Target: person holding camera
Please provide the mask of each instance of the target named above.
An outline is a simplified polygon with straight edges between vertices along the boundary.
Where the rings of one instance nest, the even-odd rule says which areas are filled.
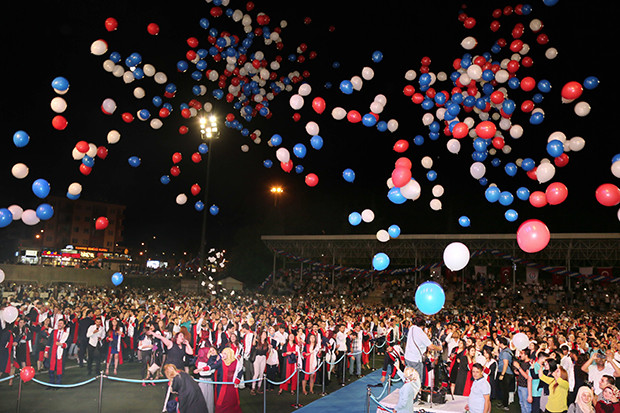
[[[86,333],[86,337],[88,341],[88,346],[87,351],[88,355],[87,364],[87,371],[88,375],[92,375],[92,364],[95,362],[96,371],[99,372],[101,367],[103,342],[106,334],[102,324],[101,318],[96,318],[93,325],[90,325]]]

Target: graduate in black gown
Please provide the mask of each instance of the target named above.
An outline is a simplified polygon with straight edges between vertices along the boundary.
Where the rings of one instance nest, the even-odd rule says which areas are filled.
[[[202,413],[207,412],[207,406],[201,390],[197,382],[188,374],[183,371],[178,370],[174,364],[166,364],[164,367],[164,372],[166,376],[171,382],[171,391],[177,394],[178,404],[178,409],[180,413]]]

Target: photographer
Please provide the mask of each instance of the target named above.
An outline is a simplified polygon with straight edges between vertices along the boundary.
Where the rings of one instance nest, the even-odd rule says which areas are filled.
[[[87,369],[88,375],[92,375],[92,363],[95,362],[96,370],[98,372],[100,371],[102,356],[102,351],[103,341],[106,335],[103,327],[101,318],[96,318],[93,325],[89,326],[86,335],[88,342],[88,352]]]

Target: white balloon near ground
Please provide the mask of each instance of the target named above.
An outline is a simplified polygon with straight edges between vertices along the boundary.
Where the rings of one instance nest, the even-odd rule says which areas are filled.
[[[388,231],[384,229],[380,229],[382,230],[377,231],[376,236],[377,240],[381,242],[385,242],[389,241],[390,237]]]
[[[55,97],[50,101],[50,106],[53,112],[58,113],[64,113],[67,108],[67,104],[64,98],[60,97]]]
[[[23,179],[27,177],[29,173],[29,168],[23,163],[17,163],[12,167],[11,172],[14,177],[18,179]]]
[[[14,221],[22,219],[21,218],[23,213],[23,209],[21,206],[17,205],[13,204],[15,205],[12,205],[7,208],[11,213]]]
[[[183,193],[179,194],[178,194],[176,198],[176,203],[179,205],[184,205],[187,201],[188,200],[187,196]]]
[[[443,260],[445,265],[452,271],[458,271],[464,268],[469,263],[470,257],[470,253],[468,247],[464,244],[460,242],[453,242],[448,245],[444,250],[443,255]]]
[[[115,144],[119,142],[121,136],[119,132],[116,130],[112,130],[108,132],[107,137],[107,142],[110,144]]]
[[[361,216],[363,221],[367,223],[369,223],[373,221],[375,217],[375,215],[373,211],[369,209],[366,209],[362,211]]]

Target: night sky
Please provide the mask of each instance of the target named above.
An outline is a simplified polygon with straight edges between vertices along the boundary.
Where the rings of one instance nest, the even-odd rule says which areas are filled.
[[[201,142],[197,118],[183,119],[180,106],[192,99],[212,103],[220,122],[221,135],[213,146],[208,205],[217,204],[220,214],[208,217],[208,246],[226,248],[242,259],[265,251],[260,243],[260,234],[372,234],[395,223],[405,233],[514,233],[525,219],[536,218],[546,223],[551,232],[618,232],[617,207],[603,207],[595,200],[595,190],[601,183],[619,183],[610,170],[612,156],[620,152],[615,124],[617,72],[615,67],[618,3],[559,1],[554,7],[535,0],[529,16],[502,16],[500,32],[489,31],[492,9],[518,3],[475,1],[462,10],[463,1],[331,2],[255,1],[255,9],[246,12],[246,2],[232,1],[221,9],[241,10],[251,15],[255,29],[257,12],[267,13],[272,29],[285,19],[289,25],[280,33],[285,46],[280,52],[257,37],[247,53],[263,51],[269,62],[278,54],[284,57],[277,76],[287,76],[292,70],[308,71],[311,91],[296,123],[289,100],[303,82],[295,83],[291,92],[282,91],[269,103],[270,119],[259,115],[246,122],[229,102],[212,97],[218,82],[192,80],[193,65],[183,74],[175,69],[190,48],[185,40],[194,35],[200,42],[198,49],[211,47],[199,20],[208,17],[212,27],[245,38],[241,25],[225,15],[215,18],[209,14],[213,3],[197,1],[84,1],[71,0],[12,4],[14,10],[1,27],[4,78],[1,104],[3,147],[0,153],[1,176],[0,207],[17,204],[26,209],[40,204],[29,187],[37,177],[50,181],[53,194],[63,196],[72,181],[83,185],[82,199],[126,204],[125,244],[130,247],[156,236],[152,250],[198,252],[203,213],[196,211],[189,187],[196,182],[204,188],[207,156],[197,165],[189,159]],[[467,36],[475,36],[479,45],[468,53],[475,56],[487,52],[500,37],[512,41],[511,30],[518,22],[526,25],[522,40],[530,45],[534,66],[517,71],[517,78],[529,76],[550,81],[552,88],[539,106],[546,112],[542,125],[531,125],[518,106],[534,93],[508,89],[508,97],[518,104],[511,121],[524,127],[524,134],[518,141],[503,133],[513,152],[486,157],[487,180],[514,194],[519,187],[543,191],[550,182],[561,181],[569,188],[568,199],[560,205],[536,208],[518,199],[509,207],[486,201],[483,186],[469,174],[473,148],[469,137],[462,139],[459,155],[448,152],[444,133],[434,142],[421,118],[427,112],[402,93],[408,83],[419,89],[421,58],[431,58],[430,72],[453,73],[452,61],[468,52],[459,44]],[[126,124],[120,114],[147,108],[155,118],[158,110],[150,99],[164,95],[164,86],[147,79],[126,84],[103,69],[103,61],[115,50],[125,58],[135,51],[178,87],[174,98],[164,99],[175,108],[158,131],[138,119]],[[504,165],[519,158],[550,158],[545,149],[548,136],[556,131],[586,139],[585,149],[568,153],[570,160],[548,183],[538,184],[520,169],[514,178],[504,173]],[[400,156],[411,159],[413,176],[422,186],[421,198],[398,206],[388,200],[386,182]],[[331,110],[338,106],[365,114],[378,93],[388,98],[380,120],[398,120],[398,129],[392,132],[332,118]],[[600,86],[581,95],[593,108],[587,117],[576,116],[572,104],[561,103],[560,90],[567,81],[582,81],[589,76],[597,76]],[[52,128],[50,102],[56,95],[50,84],[56,76],[65,76],[71,84],[66,96],[68,127],[61,132]],[[79,139],[109,148],[106,160],[96,159],[92,174],[83,177],[70,153]],[[284,173],[268,140],[278,133],[296,165],[304,165],[302,173]],[[375,77],[349,96],[339,90],[340,82],[360,75],[364,67],[373,68]],[[224,117],[232,112],[250,132],[260,131],[261,144],[222,124]],[[312,149],[305,126],[308,121],[316,121],[325,144],[321,150]],[[543,21],[550,43],[541,47],[528,26],[533,17]],[[347,222],[350,212],[372,209],[376,220],[354,227]],[[159,178],[169,173],[174,152],[182,153],[181,174],[165,186]],[[433,185],[443,185],[442,209],[436,212],[429,207]],[[15,162],[25,162],[31,171],[26,179],[16,180],[10,173]],[[430,183],[419,160],[430,155],[438,178]],[[100,57],[89,53],[91,43],[100,38],[108,41],[108,52]],[[16,130],[28,131],[30,142],[25,148],[16,148],[11,139]],[[113,115],[104,115],[99,107],[105,98],[114,98],[118,108]],[[476,19],[476,26],[468,31],[457,18],[460,9]],[[287,61],[301,43],[307,44],[304,63]],[[311,100],[317,96],[325,98],[327,109],[320,115],[311,110]],[[398,154],[391,149],[398,139],[407,139],[410,145],[406,153]],[[119,144],[106,143],[107,132],[114,128],[122,134]],[[276,206],[268,188],[277,184],[285,188]],[[292,147],[299,142],[308,147],[304,159],[294,157]],[[108,16],[118,19],[119,29],[109,33],[103,24]],[[306,186],[303,178],[311,171],[320,177],[317,187]],[[508,207],[519,212],[519,220],[509,223],[503,216]],[[341,173],[349,167],[357,174],[354,183],[345,182]],[[560,54],[552,61],[543,57],[546,47],[556,47]],[[192,85],[205,84],[209,92],[202,96],[193,96]],[[223,73],[225,66],[206,57],[208,68]],[[152,22],[159,24],[160,34],[152,37],[145,28]],[[451,91],[453,84],[449,80],[433,85],[434,89]],[[147,97],[137,100],[132,94],[136,86],[144,87]],[[130,156],[140,156],[142,165],[135,169],[126,162]],[[174,201],[179,192],[189,195],[187,204],[180,206]],[[462,216],[470,217],[471,226],[463,229],[457,220]],[[417,71],[417,79],[408,82],[404,76],[408,69]],[[505,46],[493,61],[511,57]],[[383,53],[381,62],[371,60],[375,50]],[[425,137],[423,145],[413,143],[416,134]],[[459,120],[469,115],[479,122],[476,113],[461,113]],[[273,160],[273,168],[262,166],[265,159]],[[189,127],[188,134],[179,134],[180,125]],[[500,167],[491,166],[493,157],[502,161]],[[16,221],[1,232],[24,224]],[[318,53],[316,59],[307,59],[311,51]]]

